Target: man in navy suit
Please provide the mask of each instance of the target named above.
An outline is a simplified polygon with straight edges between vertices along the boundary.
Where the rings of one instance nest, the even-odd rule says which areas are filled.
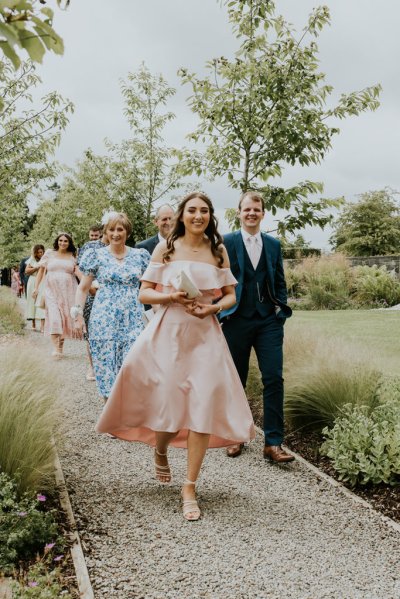
[[[224,243],[229,256],[231,269],[238,282],[236,289],[237,303],[231,309],[221,312],[222,328],[243,386],[246,387],[251,349],[254,348],[262,377],[264,417],[263,426],[265,438],[264,458],[280,463],[293,461],[294,457],[289,454],[282,448],[284,424],[283,419],[283,326],[286,319],[292,312],[287,303],[287,292],[284,274],[280,242],[274,238],[260,231],[260,226],[265,214],[264,200],[258,192],[249,191],[243,194],[240,200],[238,212],[242,229],[224,236]],[[239,456],[244,445],[235,445],[227,448],[227,454],[231,457]]]
[[[27,291],[27,285],[29,277],[30,276],[26,274],[26,263],[30,257],[30,256],[23,258],[20,262],[19,266],[19,270],[20,280],[23,286],[24,290],[25,297],[26,297]]]
[[[164,205],[159,207],[155,215],[154,221],[158,229],[158,233],[155,235],[145,240],[140,242],[135,245],[136,248],[144,248],[152,255],[157,244],[167,238],[172,226],[172,221],[174,216],[174,212],[170,205]]]

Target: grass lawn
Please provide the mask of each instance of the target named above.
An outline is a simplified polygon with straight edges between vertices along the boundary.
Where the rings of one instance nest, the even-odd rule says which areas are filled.
[[[320,335],[325,335],[329,338],[338,338],[357,348],[367,349],[376,360],[383,372],[392,375],[400,375],[400,311],[351,310],[335,311],[324,310],[320,311],[302,311],[298,310],[293,312],[293,316],[285,323],[285,330],[290,334],[291,327],[302,328]]]
[[[305,311],[295,310],[285,325],[285,332],[287,337],[299,330],[314,333],[319,337],[324,336],[328,339],[342,339],[346,346],[350,346],[366,355],[368,354],[379,370],[385,374],[400,376],[400,311],[350,310],[337,310]],[[255,355],[252,351],[251,364],[246,391],[250,401],[254,407],[259,403],[262,396],[262,385]]]

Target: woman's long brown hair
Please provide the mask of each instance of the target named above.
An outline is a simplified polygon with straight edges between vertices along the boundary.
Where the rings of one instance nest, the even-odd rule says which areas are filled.
[[[214,214],[214,208],[210,199],[206,195],[201,192],[192,192],[184,197],[180,203],[175,214],[175,221],[172,230],[167,239],[167,248],[163,255],[163,261],[168,262],[175,249],[174,242],[179,238],[184,236],[185,232],[185,227],[181,219],[187,202],[194,198],[198,198],[205,202],[209,209],[210,215],[210,220],[205,232],[205,234],[209,240],[211,245],[211,252],[218,262],[218,266],[221,268],[224,260],[221,248],[223,241],[221,236],[218,231],[218,222]]]

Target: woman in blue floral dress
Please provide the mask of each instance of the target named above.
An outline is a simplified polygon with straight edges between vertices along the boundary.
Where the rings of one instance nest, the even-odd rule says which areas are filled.
[[[70,313],[75,318],[79,328],[83,326],[82,314],[86,296],[94,278],[99,282],[99,288],[95,298],[89,322],[89,340],[97,386],[104,399],[108,398],[112,386],[127,353],[144,327],[142,304],[138,300],[140,280],[150,260],[150,255],[147,250],[130,248],[124,244],[132,229],[131,223],[125,214],[119,213],[106,224],[106,232],[110,246],[98,249],[90,248],[86,250],[80,261],[79,268],[84,275],[77,290],[75,304]]]

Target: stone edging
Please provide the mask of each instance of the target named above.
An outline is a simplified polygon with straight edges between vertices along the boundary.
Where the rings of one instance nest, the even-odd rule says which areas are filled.
[[[55,470],[55,477],[60,498],[61,505],[67,516],[71,531],[70,537],[72,541],[72,545],[70,549],[76,574],[79,595],[81,599],[95,599],[88,572],[79,535],[71,504],[57,451],[55,447],[55,458],[54,462]]]

